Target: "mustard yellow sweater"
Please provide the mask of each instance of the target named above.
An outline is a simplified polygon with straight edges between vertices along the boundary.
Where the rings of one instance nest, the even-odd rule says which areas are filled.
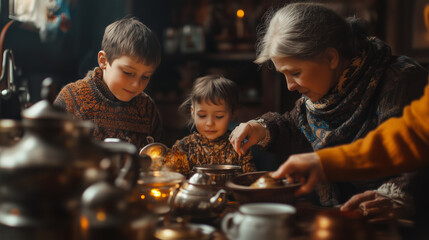
[[[350,144],[331,148],[326,148],[316,152],[320,158],[321,164],[326,175],[329,180],[354,180],[376,178],[404,172],[416,170],[422,166],[429,165],[429,85],[426,85],[423,97],[414,101],[404,109],[402,117],[389,119],[372,131],[365,137]]]

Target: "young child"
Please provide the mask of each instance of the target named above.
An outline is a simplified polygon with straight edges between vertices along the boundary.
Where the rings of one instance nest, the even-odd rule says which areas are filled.
[[[134,144],[138,149],[147,144],[146,137],[151,135],[157,142],[161,136],[162,129],[159,114],[154,102],[148,95],[143,92],[148,84],[152,74],[160,63],[161,55],[160,45],[154,33],[142,23],[134,18],[123,18],[107,26],[105,30],[102,42],[102,49],[98,54],[98,67],[88,73],[85,78],[69,84],[62,89],[56,99],[54,104],[73,114],[79,119],[93,121],[96,126],[92,134],[95,139],[102,140],[106,138],[118,138]]]
[[[226,164],[241,165],[243,172],[248,172],[255,171],[255,167],[250,153],[240,157],[235,151],[229,141],[229,135],[228,126],[238,105],[238,101],[239,91],[237,85],[231,80],[218,76],[210,75],[196,79],[193,86],[192,91],[180,108],[190,115],[188,124],[196,127],[197,131],[176,142],[168,153],[164,161],[164,165],[176,171],[188,176],[192,173],[192,169],[195,165],[208,164]]]

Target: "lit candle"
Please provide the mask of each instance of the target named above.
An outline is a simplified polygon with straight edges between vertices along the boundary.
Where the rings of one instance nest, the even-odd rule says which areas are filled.
[[[155,197],[156,199],[161,197],[162,195],[160,190],[158,189],[152,189],[151,191],[151,195]]]
[[[244,31],[243,18],[245,13],[244,10],[240,9],[238,9],[236,13],[237,18],[236,21],[236,25],[237,37],[241,38],[242,37],[244,36]]]

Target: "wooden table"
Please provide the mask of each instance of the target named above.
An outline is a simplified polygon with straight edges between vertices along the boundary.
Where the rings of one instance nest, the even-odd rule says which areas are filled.
[[[327,208],[314,205],[307,201],[303,200],[304,201],[298,201],[294,204],[293,204],[297,211],[296,215],[294,216],[292,230],[292,236],[288,239],[295,240],[304,240],[311,239],[311,235],[314,228],[314,221],[317,215],[323,211],[335,209],[333,208]],[[410,228],[407,228],[406,224],[396,221],[391,222],[375,223],[369,224],[372,231],[372,240],[394,240],[407,239],[401,236]],[[213,237],[213,240],[227,240],[225,234],[221,231],[220,226],[223,217],[228,213],[237,211],[240,206],[238,202],[229,201],[225,209],[219,217],[212,221],[200,222],[199,223],[207,224],[215,227],[217,230]],[[353,239],[352,233],[351,233],[349,240]]]

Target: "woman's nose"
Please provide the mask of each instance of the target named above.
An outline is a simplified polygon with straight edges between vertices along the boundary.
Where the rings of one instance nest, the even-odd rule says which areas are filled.
[[[288,90],[290,91],[294,91],[297,90],[297,89],[299,85],[291,78],[287,78],[285,75]]]

